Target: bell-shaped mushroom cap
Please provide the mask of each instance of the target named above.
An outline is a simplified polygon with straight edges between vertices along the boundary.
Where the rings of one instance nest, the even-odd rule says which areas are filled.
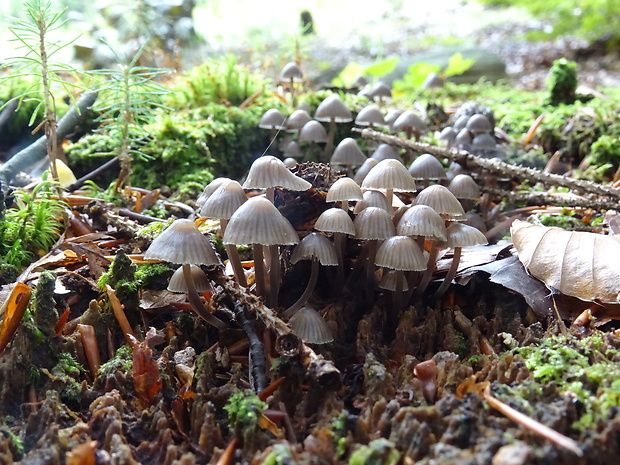
[[[207,185],[204,190],[199,196],[196,201],[197,207],[202,207],[207,199],[224,183],[232,181],[230,178],[222,177],[218,177],[220,178],[216,178]]]
[[[277,109],[268,109],[263,115],[258,125],[259,128],[268,129],[284,129],[285,118],[281,111]]]
[[[389,290],[394,292],[397,288],[396,284],[399,277],[402,281],[402,291],[407,291],[409,288],[408,284],[407,279],[404,274],[397,274],[395,270],[388,270],[383,273],[381,280],[379,284],[379,288]]]
[[[186,219],[177,219],[153,241],[143,255],[146,260],[156,259],[178,264],[213,265],[220,265],[221,263],[209,239],[200,232],[193,221]]]
[[[289,171],[280,159],[269,155],[265,155],[256,159],[251,166],[247,177],[243,185],[244,188],[262,188],[281,187],[295,191],[301,191],[309,189],[312,185],[308,182],[298,177]]]
[[[408,170],[410,174],[414,179],[425,180],[429,180],[446,179],[446,172],[442,164],[437,158],[430,154],[422,154],[413,161]]]
[[[264,197],[253,197],[243,204],[233,215],[230,219],[223,238],[224,244],[250,244],[273,245],[288,245],[297,244],[299,240],[296,232],[290,223],[282,215],[272,203]]]
[[[306,101],[305,100],[298,103],[297,109],[303,110],[310,114],[310,113],[312,109],[311,105]]]
[[[280,81],[291,81],[291,79],[294,81],[303,81],[303,73],[302,71],[296,62],[288,62],[282,69],[280,75]]]
[[[391,98],[392,94],[390,87],[385,82],[379,81],[375,84],[374,84],[370,90],[370,96],[372,99],[377,98]]]
[[[328,266],[335,266],[339,263],[334,245],[324,236],[320,233],[312,232],[303,238],[295,248],[291,256],[291,263],[295,264],[300,260],[308,260],[317,259],[321,265]]]
[[[467,247],[479,245],[486,245],[488,242],[484,234],[476,228],[460,223],[451,223],[447,229],[447,237],[446,246],[450,248],[459,247]]]
[[[330,160],[330,164],[346,166],[360,166],[365,162],[367,158],[359,147],[354,138],[345,138],[337,145]]]
[[[423,121],[416,113],[410,110],[406,110],[399,116],[393,124],[392,127],[393,132],[397,133],[402,132],[406,132],[409,130],[419,133],[426,132],[427,128],[426,124]]]
[[[287,130],[291,130],[295,131],[300,129],[304,127],[308,122],[312,120],[311,116],[304,110],[297,109],[288,118],[284,124]]]
[[[376,256],[375,265],[395,270],[408,271],[421,271],[426,269],[427,263],[422,251],[416,242],[408,236],[394,236],[387,239],[379,248]]]
[[[368,174],[363,181],[361,187],[365,189],[372,189],[376,190],[391,189],[397,192],[412,192],[416,190],[415,184],[414,180],[405,167],[400,161],[392,159],[385,159],[377,164]]]
[[[283,164],[288,168],[291,169],[295,167],[298,163],[296,159],[291,157],[288,157],[283,160]]]
[[[340,208],[329,208],[322,213],[315,222],[314,228],[319,231],[334,233],[344,233],[348,235],[355,235],[355,230],[352,219],[349,216],[347,212]]]
[[[445,143],[449,147],[454,146],[456,137],[459,131],[453,127],[449,126],[443,129],[439,135],[438,140]]]
[[[395,234],[395,229],[388,212],[380,208],[374,207],[368,207],[361,211],[354,220],[355,232],[356,230],[355,238],[363,240],[374,240],[387,239]]]
[[[400,109],[391,109],[393,110],[389,110],[384,119],[385,119],[386,124],[387,124],[392,128],[395,122],[404,112],[404,110]]]
[[[189,292],[187,284],[183,272],[183,268],[181,265],[173,274],[166,289],[171,292],[184,293]],[[212,291],[213,289],[204,272],[197,265],[190,265],[190,270],[197,291],[200,292]]]
[[[461,115],[463,116],[458,117],[455,122],[453,126],[457,131],[462,131],[460,130],[465,129],[469,120],[470,116],[466,115]]]
[[[358,114],[355,119],[355,124],[362,126],[386,126],[385,120],[382,113],[377,105],[368,105],[361,110]]]
[[[373,167],[377,165],[378,161],[372,158],[368,158],[357,170],[353,178],[356,183],[361,185],[364,179]]]
[[[407,209],[399,221],[397,227],[397,234],[408,236],[418,236],[441,241],[445,241],[447,237],[446,232],[445,222],[437,212],[427,205],[413,205]]]
[[[480,198],[480,191],[479,187],[472,177],[466,174],[457,174],[452,180],[447,187],[454,195],[458,199],[463,199],[476,200]]]
[[[247,199],[247,197],[241,185],[236,181],[231,180],[230,182],[222,184],[205,202],[201,208],[200,215],[207,218],[218,219],[229,219],[232,215]]]
[[[393,216],[393,209],[385,195],[380,191],[372,190],[368,190],[363,193],[363,199],[357,202],[353,210],[354,214],[358,214],[368,207],[375,207],[380,208],[384,210],[391,216]]]
[[[471,144],[472,148],[477,149],[492,149],[496,147],[496,142],[494,138],[491,134],[487,133],[482,133],[476,135],[472,140]]]
[[[461,174],[466,174],[466,171],[464,167],[460,164],[456,162],[451,162],[446,172],[446,176],[449,181],[451,181],[456,175]]]
[[[304,341],[311,344],[324,344],[333,341],[333,338],[330,327],[316,310],[310,306],[306,305],[299,310],[290,318],[289,323],[291,327],[297,336]]]
[[[400,156],[398,152],[395,148],[388,144],[383,143],[379,145],[370,158],[374,159],[378,162],[382,161],[386,159],[393,159],[402,162],[402,158]]]
[[[468,120],[465,127],[475,136],[476,135],[484,133],[490,133],[493,129],[489,120],[485,115],[479,114],[473,114]]]
[[[348,122],[353,120],[351,111],[346,107],[338,95],[332,94],[323,100],[319,105],[315,113],[314,118],[319,121],[323,121]]]
[[[427,205],[434,209],[440,215],[447,219],[454,220],[465,220],[465,213],[459,201],[446,187],[436,184],[426,188],[421,191],[414,201],[416,205]]]
[[[455,139],[454,144],[458,147],[469,147],[472,143],[473,139],[471,133],[466,129],[462,129],[457,135]]]
[[[367,78],[362,74],[359,74],[355,79],[353,82],[352,86],[355,87],[360,88],[365,86],[369,83]]]
[[[323,143],[327,141],[327,133],[325,129],[322,124],[315,120],[311,120],[303,126],[300,132],[299,137],[299,142],[306,142]]]
[[[291,140],[286,146],[284,150],[284,154],[286,157],[297,158],[302,158],[304,155],[302,151],[300,146],[297,141]]]
[[[363,199],[363,194],[361,189],[357,183],[352,179],[348,177],[342,177],[335,181],[329,189],[327,193],[326,200],[327,202],[346,201],[355,201]]]

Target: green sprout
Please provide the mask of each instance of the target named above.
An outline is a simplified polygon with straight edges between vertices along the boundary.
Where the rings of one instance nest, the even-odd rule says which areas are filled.
[[[260,419],[263,411],[267,406],[265,402],[261,401],[253,391],[249,390],[244,390],[246,391],[237,393],[230,397],[227,404],[224,408],[227,411],[229,419],[229,426],[235,433],[237,438],[242,439],[244,443],[248,443],[253,435],[258,431]]]

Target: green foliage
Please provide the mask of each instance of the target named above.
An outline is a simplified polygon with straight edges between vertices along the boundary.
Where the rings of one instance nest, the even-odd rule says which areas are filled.
[[[192,69],[184,74],[176,85],[172,87],[172,96],[170,105],[176,108],[194,108],[214,103],[222,104],[228,106],[239,106],[251,96],[258,92],[264,92],[267,86],[267,81],[259,75],[238,64],[235,56],[230,54],[220,59],[212,59]]]
[[[117,373],[130,374],[133,367],[133,349],[128,345],[123,345],[117,349],[115,356],[100,366],[98,372],[98,377],[100,377],[104,380],[111,376],[113,376]]]
[[[244,390],[246,391],[237,393],[230,397],[224,408],[228,414],[229,420],[229,426],[235,433],[237,438],[243,439],[243,443],[249,443],[253,435],[258,431],[260,419],[263,411],[267,406],[265,402],[261,401],[253,391],[249,390]]]
[[[394,57],[392,58],[376,62],[366,66],[364,66],[357,62],[351,62],[347,64],[337,77],[332,80],[332,84],[335,86],[344,87],[350,87],[358,76],[368,77],[374,80],[378,79],[394,71],[395,68],[401,57]]]
[[[620,3],[612,0],[477,0],[485,5],[519,6],[527,8],[535,17],[551,23],[553,27],[551,31],[539,31],[528,36],[533,39],[545,39],[554,38],[565,34],[581,36],[591,40],[607,36],[617,39],[620,37],[617,25],[620,21]]]
[[[393,88],[396,94],[402,94],[410,92],[420,88],[428,76],[432,73],[439,73],[440,77],[443,79],[453,76],[461,75],[472,67],[475,63],[475,59],[464,59],[461,53],[457,52],[450,57],[447,67],[443,71],[441,66],[423,62],[414,63],[409,67],[407,72],[402,79],[394,81]]]
[[[0,278],[3,284],[10,282],[20,268],[28,263],[34,258],[46,253],[59,237],[63,225],[64,203],[52,197],[52,183],[45,174],[41,181],[31,192],[20,190],[15,191],[15,200],[16,206],[8,209],[4,212],[4,216],[0,221]]]
[[[352,454],[349,460],[349,465],[386,465],[395,463],[400,459],[400,454],[393,443],[383,438],[372,440],[368,445],[363,445]]]
[[[58,357],[58,361],[55,366],[50,370],[53,377],[53,386],[59,391],[62,398],[70,400],[78,400],[79,396],[82,392],[82,375],[88,371],[82,365],[78,363],[72,355],[68,353],[61,353]]]
[[[620,352],[609,344],[604,335],[596,334],[582,339],[573,338],[553,337],[544,340],[542,344],[536,347],[530,346],[514,349],[521,356],[537,381],[543,383],[554,383],[560,392],[570,392],[578,401],[580,418],[572,426],[581,431],[603,425],[620,405],[620,368],[618,364]]]
[[[570,104],[574,103],[576,98],[577,78],[577,64],[564,58],[554,61],[547,77],[547,83],[549,94],[546,100],[548,104],[555,106],[562,104]]]
[[[264,465],[287,465],[295,463],[291,451],[291,446],[287,443],[277,443],[273,445],[272,452],[266,457],[262,463]]]

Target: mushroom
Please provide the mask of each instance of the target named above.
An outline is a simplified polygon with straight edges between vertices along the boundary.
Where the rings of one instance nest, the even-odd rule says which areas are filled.
[[[330,165],[338,165],[345,166],[349,175],[352,176],[352,168],[355,166],[361,166],[367,159],[367,158],[359,147],[355,139],[349,137],[343,139],[334,150],[330,160]]]
[[[407,236],[400,235],[388,238],[379,248],[376,255],[375,264],[382,267],[396,271],[396,287],[393,293],[393,310],[392,315],[394,324],[396,318],[403,308],[403,282],[404,272],[419,271],[426,269],[426,261],[421,249],[414,240]]]
[[[299,338],[308,343],[313,344],[323,344],[332,342],[334,338],[328,325],[321,315],[311,306],[305,305],[291,317],[288,323]]]
[[[472,177],[466,174],[458,174],[449,182],[448,188],[461,203],[465,211],[466,210],[470,210],[473,206],[473,201],[476,201],[480,199],[480,191],[479,187]]]
[[[268,305],[273,307],[277,306],[279,266],[279,245],[293,245],[298,243],[298,235],[290,223],[286,220],[272,203],[264,197],[255,197],[250,199],[237,209],[230,219],[223,238],[224,244],[252,244],[253,250],[257,292],[267,300]],[[266,280],[263,253],[263,246],[271,246],[270,275],[271,283],[269,296],[266,292]]]
[[[400,155],[396,149],[392,146],[388,144],[382,143],[376,149],[370,158],[374,159],[378,162],[382,161],[386,159],[394,159],[400,161],[402,164],[402,159]]]
[[[200,293],[212,291],[213,288],[207,277],[200,267],[194,265],[190,265],[190,271],[195,285],[196,291]],[[170,279],[167,289],[168,291],[178,293],[188,293],[189,291],[186,280],[184,276],[183,266],[180,266],[173,274]]]
[[[439,141],[444,143],[448,148],[452,148],[455,144],[455,140],[457,135],[459,131],[451,126],[446,126],[441,132],[438,137]]]
[[[299,191],[307,190],[311,187],[310,183],[295,175],[287,168],[280,159],[270,155],[263,155],[255,160],[251,166],[248,174],[243,186],[244,189],[266,189],[266,196],[273,204],[274,198],[275,187],[279,186],[290,190]]]
[[[226,177],[220,177],[213,180],[206,186],[204,190],[199,196],[196,201],[196,206],[199,208],[203,206],[205,202],[215,191],[219,187],[224,183],[230,182],[232,180]]]
[[[355,124],[359,126],[367,126],[371,128],[378,126],[387,126],[383,115],[377,105],[372,104],[365,107],[359,112],[355,119]]]
[[[189,303],[197,314],[207,322],[219,329],[225,328],[227,325],[208,311],[203,304],[197,291],[190,265],[198,265],[217,266],[222,265],[210,241],[199,231],[194,222],[188,219],[177,219],[153,241],[143,255],[146,260],[162,260],[182,265],[183,273],[187,286],[187,292]]]
[[[392,97],[392,93],[389,85],[382,81],[378,81],[377,83],[372,86],[369,93],[369,97],[373,100],[378,98],[379,104],[383,104],[385,99]]]
[[[440,161],[434,156],[430,154],[422,154],[413,161],[409,167],[408,171],[413,178],[417,181],[421,181],[422,188],[428,187],[428,180],[437,180],[446,179],[446,172]]]
[[[395,234],[395,229],[391,219],[391,215],[386,211],[380,208],[374,207],[368,207],[361,211],[354,220],[355,232],[355,238],[366,241],[364,248],[366,256],[366,277],[367,291],[370,292],[372,287],[372,277],[374,273],[374,265],[378,242],[387,239]]]
[[[332,154],[336,129],[336,123],[348,122],[353,120],[351,112],[344,104],[338,95],[334,94],[324,99],[318,106],[314,116],[316,120],[320,121],[329,122],[329,128],[327,142],[325,149],[325,155],[329,156]]]
[[[303,73],[299,66],[296,62],[290,62],[285,65],[281,71],[280,76],[280,81],[290,83],[291,103],[293,109],[296,105],[295,90],[295,82],[303,82]]]
[[[340,205],[343,210],[348,211],[349,201],[358,201],[363,199],[363,194],[361,189],[357,183],[352,179],[348,177],[342,177],[335,181],[327,191],[326,202],[340,202]]]
[[[436,184],[424,189],[419,193],[414,202],[417,205],[427,205],[434,209],[444,220],[455,221],[465,220],[465,213],[460,202],[458,200],[446,187]]]
[[[285,117],[280,110],[274,108],[266,111],[262,116],[259,122],[258,127],[264,129],[270,129],[271,133],[271,140],[275,139],[278,131],[284,128],[285,121]]]
[[[247,197],[241,185],[236,181],[230,180],[229,182],[221,184],[219,188],[205,201],[200,211],[200,215],[204,217],[220,220],[220,236],[223,237],[229,220],[234,213],[241,205],[247,201]],[[225,249],[231,264],[236,280],[240,286],[247,287],[247,283],[245,275],[236,246],[231,244],[225,244]]]
[[[302,128],[313,119],[311,117],[305,110],[298,109],[293,112],[285,122],[285,127],[288,131],[292,132],[297,133],[298,138]]]
[[[335,283],[335,289],[339,289],[344,281],[344,255],[346,235],[355,235],[355,230],[353,222],[348,213],[340,208],[329,208],[320,215],[315,223],[314,228],[319,231],[333,233],[333,240],[338,260],[337,276]]]
[[[404,113],[404,110],[400,109],[393,109],[388,111],[385,117],[385,121],[386,123],[389,127],[392,132],[393,132],[393,126],[395,122],[398,118],[400,116]]]
[[[486,245],[488,242],[484,234],[475,228],[464,224],[456,223],[452,223],[447,229],[447,239],[446,243],[447,247],[454,249],[454,252],[451,265],[442,283],[433,296],[435,300],[439,300],[443,295],[450,285],[457,272],[462,248],[478,245]]]
[[[357,202],[353,210],[353,214],[358,214],[362,212],[365,208],[372,207],[376,207],[385,210],[391,217],[394,213],[392,206],[389,202],[385,196],[381,191],[373,190],[368,190],[363,193],[363,200]]]
[[[338,260],[335,248],[329,240],[319,233],[313,232],[304,237],[295,248],[291,257],[291,263],[294,264],[301,260],[312,260],[311,271],[310,278],[305,290],[296,302],[285,311],[282,316],[285,318],[289,318],[305,305],[314,291],[318,277],[319,269],[319,264],[326,266],[334,266],[338,265]]]
[[[414,137],[417,142],[423,133],[427,132],[428,128],[422,119],[414,112],[410,110],[406,110],[395,120],[392,126],[392,131],[395,133],[405,132],[408,138]]]
[[[425,399],[428,404],[434,404],[437,394],[438,388],[437,383],[438,369],[435,360],[431,359],[417,364],[414,368],[414,375],[422,382],[422,392]]]
[[[372,168],[378,164],[378,161],[372,158],[368,158],[358,169],[355,174],[353,179],[357,184],[361,185],[361,184],[368,173]]]
[[[296,159],[300,159],[304,157],[304,155],[298,142],[293,140],[287,143],[283,153],[285,157]]]
[[[415,182],[405,167],[400,161],[392,159],[386,159],[381,161],[373,168],[370,171],[363,181],[361,187],[364,189],[385,190],[388,203],[392,205],[393,192],[416,192]]]

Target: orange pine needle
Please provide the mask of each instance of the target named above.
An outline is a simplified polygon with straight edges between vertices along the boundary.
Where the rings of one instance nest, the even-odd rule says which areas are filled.
[[[107,285],[106,286],[106,291],[113,309],[116,318],[119,324],[127,342],[133,349],[134,345],[134,341],[136,341],[136,338],[124,312],[124,308],[115,293],[114,289]]]

